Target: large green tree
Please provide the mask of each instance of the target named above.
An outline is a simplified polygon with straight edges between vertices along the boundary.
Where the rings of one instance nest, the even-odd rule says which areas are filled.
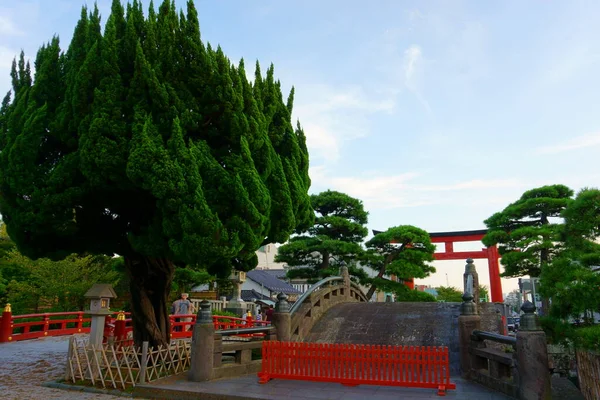
[[[11,236],[24,256],[60,259],[72,253],[122,254],[130,280],[135,343],[163,344],[169,341],[168,297],[176,265],[202,265],[212,274],[227,276],[232,268],[248,270],[256,266],[255,250],[264,243],[285,242],[293,231],[311,226],[313,216],[309,198],[308,156],[303,129],[291,125],[293,94],[284,99],[272,65],[264,76],[257,65],[254,83],[248,82],[243,61],[234,66],[221,50],[202,43],[197,13],[192,0],[188,1],[186,12],[177,13],[174,2],[165,0],[156,11],[151,3],[146,17],[138,0],[124,6],[114,0],[103,32],[98,11],[83,9],[67,52],[62,52],[56,37],[39,49],[35,62],[35,78],[23,54],[11,70],[14,99],[7,95],[0,111],[0,209]]]
[[[563,231],[563,225],[560,219],[561,215],[571,200],[573,193],[571,189],[563,185],[550,185],[526,191],[518,200],[510,204],[503,210],[493,215],[484,221],[488,228],[488,232],[481,241],[487,246],[497,245],[504,269],[503,277],[516,277],[528,275],[532,277],[539,277],[544,268],[553,262],[564,248]],[[549,302],[545,298],[543,303],[544,312],[548,312]]]
[[[400,225],[379,233],[366,242],[367,251],[362,258],[365,264],[376,271],[376,275],[371,281],[371,286],[366,296],[370,299],[377,289],[393,290],[394,282],[384,279],[384,275],[393,275],[402,280],[406,280],[414,278],[425,278],[436,270],[430,263],[434,260],[435,245],[431,243],[429,234],[422,229],[409,225]],[[404,285],[398,281],[397,285]]]
[[[363,251],[361,244],[369,232],[365,226],[368,221],[368,214],[364,209],[362,201],[336,191],[329,190],[310,197],[315,214],[314,224],[300,235],[291,238],[289,242],[279,248],[276,262],[284,262],[293,267],[305,267],[288,270],[288,277],[292,278],[299,277],[314,280],[334,274],[337,274],[337,270],[342,262],[348,262],[351,274],[365,276],[361,271],[356,268],[354,261]]]
[[[600,311],[600,273],[595,270],[600,263],[600,245],[596,242],[600,235],[600,190],[587,188],[580,191],[575,198],[562,213],[565,221],[563,238],[565,245],[565,249],[557,259],[543,270],[541,274],[541,291],[544,296],[552,298],[551,315],[555,317],[564,318],[571,317],[578,318],[582,315],[588,315],[593,311]]]

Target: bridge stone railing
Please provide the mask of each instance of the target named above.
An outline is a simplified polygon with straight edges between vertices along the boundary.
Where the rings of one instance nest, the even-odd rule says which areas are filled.
[[[315,323],[332,307],[337,304],[349,302],[367,302],[368,300],[358,285],[350,280],[350,278],[347,267],[343,266],[340,270],[340,276],[334,276],[326,278],[312,285],[295,303],[291,308],[290,313],[290,341],[302,341],[310,332]]]
[[[472,280],[468,279],[465,289],[459,322],[460,361],[462,375],[466,378],[521,400],[548,400],[552,398],[546,336],[540,325],[535,312],[536,308],[531,302],[527,301],[523,304],[520,329],[516,337],[481,331],[481,316],[478,312],[478,308],[474,301]],[[506,352],[498,349],[497,343],[506,345]]]

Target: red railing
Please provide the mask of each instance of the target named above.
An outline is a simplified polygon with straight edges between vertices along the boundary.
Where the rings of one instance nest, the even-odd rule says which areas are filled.
[[[262,345],[262,370],[258,375],[262,384],[274,378],[341,383],[345,385],[353,386],[362,384],[430,388],[438,388],[438,395],[444,396],[447,390],[456,388],[455,384],[450,382],[448,347],[384,346],[374,345],[336,344],[294,342],[265,341]]]
[[[19,315],[12,315],[12,311],[4,311],[0,319],[0,342],[10,342],[52,336],[70,335],[80,333],[89,333],[91,319],[88,313],[82,312],[46,313]],[[130,312],[115,312],[105,318],[104,337],[105,342],[111,337],[118,341],[122,341],[128,339],[133,329]],[[235,329],[266,325],[270,325],[270,322],[253,320],[251,317],[239,318],[224,316],[213,316],[213,322],[216,330]],[[196,320],[196,315],[171,315],[171,338],[191,338],[192,330]],[[245,335],[246,336],[254,336],[263,334]]]

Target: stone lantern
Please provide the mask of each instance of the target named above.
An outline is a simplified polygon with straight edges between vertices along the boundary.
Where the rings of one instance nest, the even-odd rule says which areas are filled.
[[[95,284],[83,295],[90,300],[90,308],[91,322],[90,337],[89,344],[102,344],[106,316],[110,314],[110,300],[117,297],[116,293],[110,284]]]
[[[246,280],[246,273],[242,271],[233,270],[229,278],[233,282],[234,286],[233,294],[231,300],[228,305],[227,310],[241,316],[241,315],[246,313],[246,305],[242,298],[241,293],[242,285]]]

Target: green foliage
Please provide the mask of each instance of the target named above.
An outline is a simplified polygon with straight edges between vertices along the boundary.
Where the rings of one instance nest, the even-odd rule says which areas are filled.
[[[264,242],[284,242],[295,228],[307,226],[312,217],[308,196],[308,157],[303,129],[291,125],[292,98],[284,99],[272,65],[264,78],[258,70],[254,86],[247,80],[243,62],[235,67],[220,49],[201,43],[197,12],[192,1],[188,1],[186,13],[178,14],[174,4],[164,0],[159,11],[144,18],[140,3],[129,4],[126,15],[117,0],[102,33],[97,8],[90,12],[84,8],[68,50],[62,54],[57,37],[38,50],[34,79],[22,56],[12,69],[14,100],[5,102],[2,109],[0,181],[3,187],[0,208],[11,236],[24,254],[33,258],[45,256],[59,258],[74,252],[140,254],[149,257],[164,257],[174,262],[205,265],[213,272],[226,275],[231,266],[247,270],[255,267],[254,251]]]
[[[600,223],[600,191],[596,189],[583,189],[562,213],[565,219],[564,233],[565,250],[549,265],[542,271],[540,292],[544,295],[552,298],[551,315],[557,318],[566,318],[571,317],[578,319],[600,309],[600,273],[592,271],[592,267],[600,265],[600,245],[594,241],[600,236],[600,227],[596,224]]]
[[[404,289],[400,289],[394,292],[396,296],[395,302],[437,302],[436,298],[432,295],[428,293],[416,290],[412,290],[408,288],[403,284]]]
[[[445,287],[437,287],[436,290],[438,294],[437,296],[437,300],[441,300],[447,302],[463,302],[462,297],[463,293],[455,287]]]
[[[178,293],[182,293],[189,292],[191,288],[197,285],[204,284],[214,281],[214,276],[210,275],[206,270],[194,268],[189,266],[184,268],[178,268],[175,272],[173,283],[172,287],[174,292]]]
[[[238,316],[234,313],[229,311],[221,310],[212,310],[212,315],[223,316],[225,316],[237,318]]]
[[[592,271],[590,268],[577,261],[575,261],[568,256],[574,253],[566,253],[561,258],[556,260],[545,268],[540,279],[541,284],[540,291],[542,295],[552,298],[551,315],[560,318],[566,318],[570,317],[579,318],[579,316],[590,311],[598,310],[600,306],[600,274]]]
[[[213,275],[228,276],[232,268],[248,271],[257,265],[256,251],[262,244],[286,241],[294,230],[312,226],[313,214],[309,201],[308,153],[303,128],[291,125],[292,94],[285,100],[271,64],[264,76],[257,65],[254,83],[248,82],[243,61],[234,66],[220,47],[214,48],[201,42],[197,11],[192,0],[187,1],[187,11],[179,13],[174,2],[164,0],[156,13],[152,5],[145,17],[139,0],[127,5],[127,13],[118,0],[114,0],[103,31],[99,12],[84,7],[66,53],[61,50],[57,36],[39,49],[35,61],[35,78],[22,53],[11,69],[13,99],[7,95],[0,109],[0,212],[20,252],[33,259],[47,257],[57,261],[71,254],[123,255],[131,281],[136,331],[156,344],[167,341],[167,300],[175,265],[201,266]]]
[[[551,317],[541,317],[540,320],[542,327],[551,342],[561,344],[573,344],[578,347],[584,349],[596,351],[600,351],[600,325],[576,327],[569,323],[557,318]]]
[[[576,330],[576,343],[579,347],[590,350],[596,351],[600,351],[600,325],[596,325],[594,326],[580,328]]]
[[[275,261],[284,262],[293,267],[300,266],[305,268],[291,269],[288,273],[289,278],[303,277],[312,281],[338,273],[337,269],[342,261],[351,264],[356,257],[361,254],[363,250],[360,244],[368,233],[365,225],[368,219],[368,214],[365,210],[361,201],[339,192],[329,190],[316,195],[311,195],[311,204],[316,214],[313,225],[305,231],[303,231],[304,235],[293,237],[290,241],[279,248]],[[360,275],[361,272],[349,265],[350,272]]]
[[[560,217],[570,201],[573,191],[564,185],[551,185],[530,190],[524,193],[519,200],[507,206],[504,210],[493,215],[484,221],[488,228],[488,232],[482,241],[486,246],[497,245],[505,270],[502,275],[506,277],[515,277],[527,275],[538,277],[545,266],[552,262],[553,258],[559,254],[563,247],[561,224],[550,219]]]
[[[574,327],[570,324],[560,319],[555,318],[546,316],[542,316],[540,319],[540,323],[548,338],[550,342],[557,344],[566,344],[570,341],[572,341],[575,335],[575,331]]]
[[[482,299],[487,299],[483,302],[488,302],[490,298],[489,293],[487,286],[483,285],[479,285],[479,297]],[[462,299],[461,300],[462,302]]]
[[[367,251],[360,259],[363,263],[376,271],[378,280],[374,280],[366,297],[370,298],[381,283],[384,275],[393,275],[402,280],[407,280],[413,278],[425,278],[436,270],[430,263],[434,260],[435,245],[431,243],[429,235],[425,230],[409,225],[404,225],[391,228],[376,235],[366,243]]]
[[[37,312],[42,306],[57,311],[68,311],[83,310],[87,303],[84,295],[94,283],[105,283],[116,284],[121,274],[113,269],[105,257],[96,257],[92,256],[80,257],[76,255],[71,255],[60,261],[53,261],[43,258],[33,261],[14,250],[7,256],[10,262],[21,266],[27,273],[28,279],[21,281],[12,280],[8,286],[8,300],[13,306],[13,310],[16,315],[28,312]]]

